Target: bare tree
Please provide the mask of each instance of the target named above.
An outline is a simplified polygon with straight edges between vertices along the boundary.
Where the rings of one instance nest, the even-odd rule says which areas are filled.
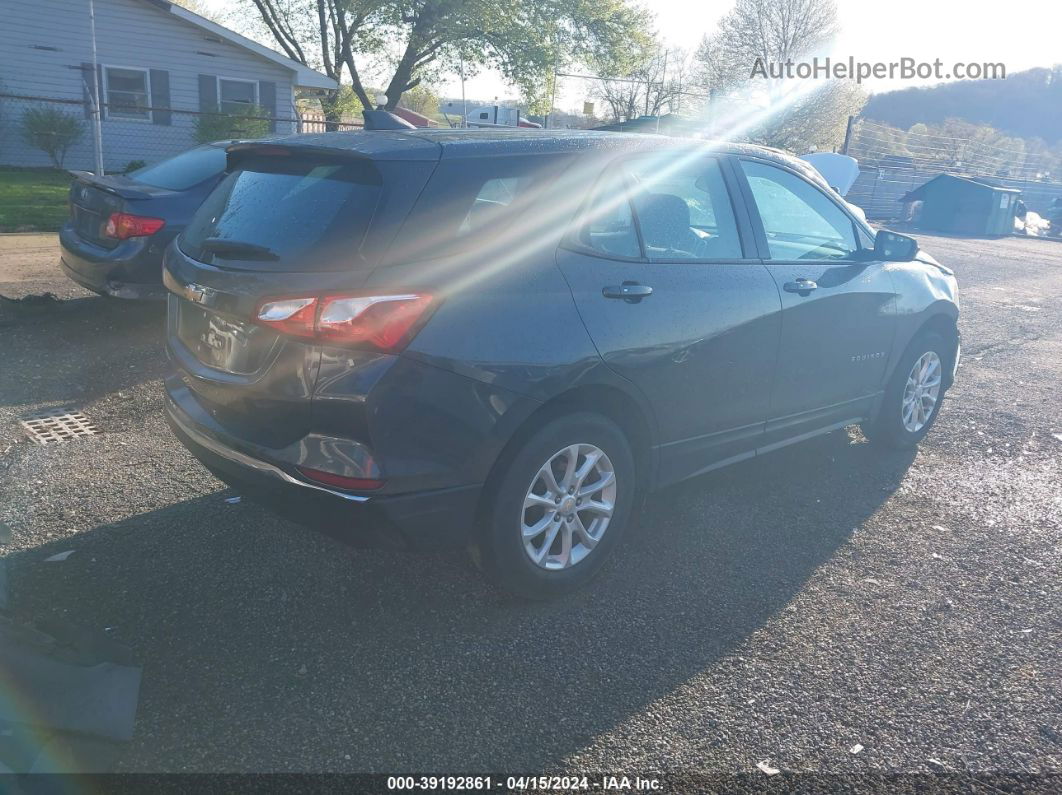
[[[770,65],[790,64],[822,52],[838,31],[836,6],[832,0],[738,0],[734,8],[721,19],[717,32],[704,37],[696,53],[696,82],[713,96],[710,106],[714,134],[727,137],[740,137],[755,142],[796,151],[830,148],[840,142],[848,115],[857,113],[867,98],[856,83],[826,79],[813,83],[770,76]]]
[[[354,57],[355,53],[367,49],[378,49],[384,41],[367,23],[387,5],[379,0],[247,0],[255,7],[263,24],[285,55],[306,66],[321,69],[329,77],[341,83],[345,67],[350,77],[354,92],[365,108],[374,106],[363,84]],[[328,120],[337,121],[341,114],[339,90],[329,92],[321,103]]]
[[[606,75],[593,86],[592,94],[607,106],[613,121],[635,118],[644,114],[659,115],[665,110],[673,113],[679,109],[685,96],[689,97],[689,57],[684,51],[677,49],[665,51],[655,45],[637,66],[621,77]]]
[[[814,54],[837,34],[837,14],[834,0],[737,0],[735,7],[719,21],[718,31],[703,38],[696,56],[701,65],[700,82],[716,91],[727,90],[748,80],[757,61],[781,64]]]

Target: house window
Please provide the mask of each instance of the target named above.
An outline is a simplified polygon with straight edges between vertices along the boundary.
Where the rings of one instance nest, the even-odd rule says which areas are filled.
[[[147,120],[151,119],[149,79],[147,70],[129,68],[105,67],[104,73],[107,107],[106,112],[108,117],[116,119]]]
[[[221,111],[225,113],[235,113],[246,112],[248,108],[257,104],[257,84],[251,81],[228,79],[219,79],[219,96]]]

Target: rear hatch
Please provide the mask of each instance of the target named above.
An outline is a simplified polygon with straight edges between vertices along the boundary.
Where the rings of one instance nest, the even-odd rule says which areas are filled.
[[[164,275],[169,290],[169,346],[186,384],[216,420],[243,439],[274,448],[292,443],[309,431],[310,404],[324,347],[314,341],[283,334],[253,321],[260,306],[268,300],[351,291],[362,287],[430,173],[433,162],[380,162],[340,154],[265,147],[230,156],[230,170],[167,254]]]

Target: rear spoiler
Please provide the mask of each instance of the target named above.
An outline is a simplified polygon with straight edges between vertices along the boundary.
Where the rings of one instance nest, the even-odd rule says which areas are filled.
[[[91,172],[73,170],[69,172],[76,180],[97,188],[103,191],[120,197],[127,200],[139,200],[152,198],[154,194],[125,185],[120,182],[125,177],[103,176],[97,176]]]
[[[289,143],[245,142],[226,147],[227,158],[226,171],[231,173],[242,160],[249,157],[295,157],[308,155],[334,161],[365,160],[372,159],[357,150],[346,150],[320,146],[306,145],[296,142]]]

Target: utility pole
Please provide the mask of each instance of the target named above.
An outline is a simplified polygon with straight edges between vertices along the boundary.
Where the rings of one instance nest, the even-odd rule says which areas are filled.
[[[553,74],[553,81],[550,106],[544,120],[544,128],[549,129],[552,114],[554,110],[558,76],[557,65],[555,61],[555,66]]]
[[[462,127],[467,127],[467,109],[465,93],[465,83],[464,70],[463,55],[462,55],[459,63],[461,86],[462,112]]]
[[[850,115],[848,117],[844,139],[841,151],[841,154],[847,155],[849,150],[855,117],[856,116]]]
[[[97,53],[94,8],[94,0],[89,0],[90,27],[94,94],[92,106],[93,118],[94,147],[96,176],[104,176],[101,122],[101,108],[102,98]]]
[[[664,53],[661,79],[660,83],[662,91],[666,90],[666,74],[668,55],[668,50],[665,49]],[[660,108],[657,108],[656,117],[656,132],[659,133],[660,125]]]

